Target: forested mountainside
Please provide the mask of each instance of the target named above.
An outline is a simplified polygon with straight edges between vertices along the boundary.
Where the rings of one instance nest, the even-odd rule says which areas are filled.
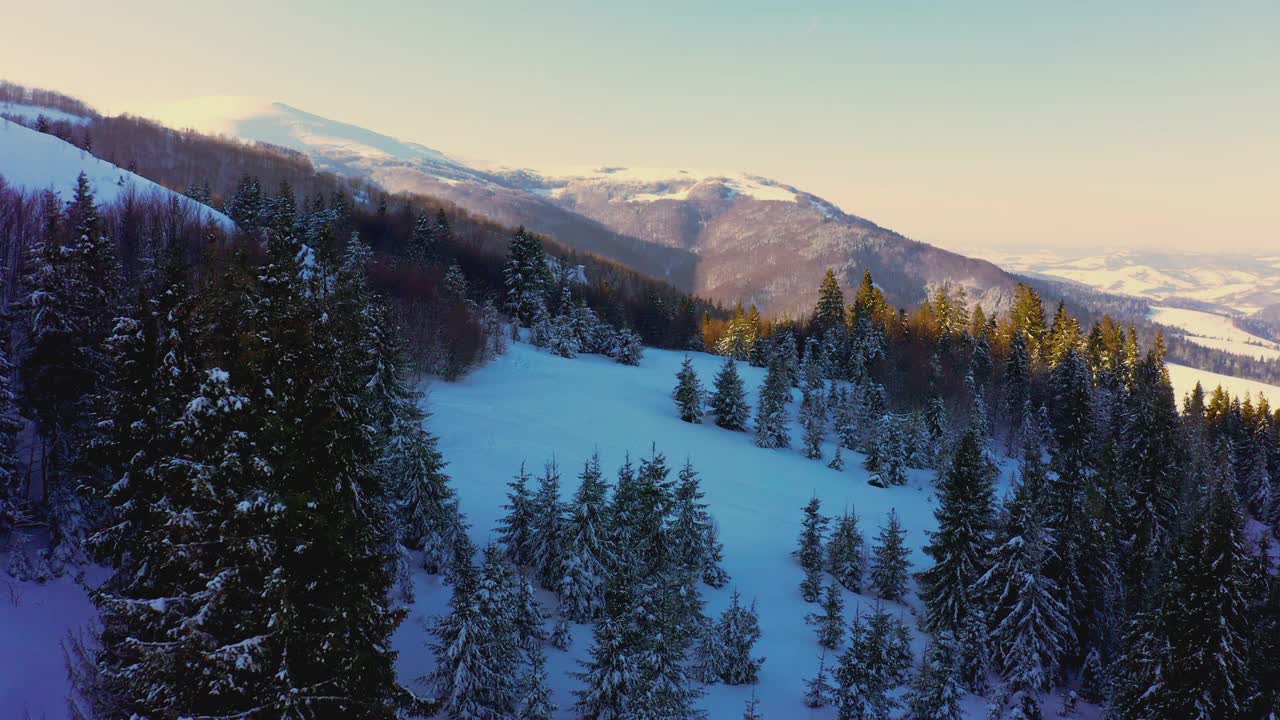
[[[811,280],[816,303],[794,320],[773,320],[740,305],[728,314],[630,270],[560,249],[536,233],[497,227],[452,208],[311,172],[308,159],[127,120],[99,124],[35,117],[31,129],[7,122],[5,143],[34,143],[59,168],[64,133],[82,166],[97,167],[99,151],[185,192],[116,192],[135,180],[129,170],[0,186],[0,237],[6,244],[6,329],[0,355],[0,527],[9,593],[0,628],[46,638],[45,645],[3,655],[5,706],[82,718],[684,718],[715,717],[934,718],[1272,718],[1280,698],[1280,591],[1273,545],[1280,522],[1280,415],[1265,398],[1194,387],[1178,404],[1161,334],[1144,344],[1135,325],[1049,308],[1034,287],[1015,283],[1006,313],[990,314],[944,283],[913,306],[896,306],[870,271],[849,291],[833,267]],[[89,599],[89,613],[60,619],[39,613],[55,593]],[[438,409],[424,403],[418,378],[448,379]],[[192,160],[203,152],[226,188],[207,185]],[[573,480],[558,458],[582,463]]]

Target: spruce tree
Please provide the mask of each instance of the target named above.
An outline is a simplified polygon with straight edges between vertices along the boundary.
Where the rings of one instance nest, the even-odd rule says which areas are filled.
[[[673,392],[673,396],[676,403],[681,421],[698,424],[702,423],[704,391],[693,366],[691,358],[686,356],[677,375],[677,385]]]
[[[531,665],[524,679],[522,691],[523,696],[519,706],[518,720],[551,720],[557,708],[552,700],[545,664],[546,660],[542,649],[539,645],[531,656]]]
[[[845,465],[842,453],[842,445],[837,444],[836,449],[831,461],[828,463],[828,467],[838,472],[843,471]]]
[[[598,454],[594,454],[585,464],[573,499],[566,530],[564,551],[565,561],[564,579],[557,588],[563,613],[576,621],[586,622],[595,619],[604,608],[604,587],[611,559],[608,537],[606,497],[607,488],[602,476]]]
[[[843,597],[839,586],[833,583],[826,587],[824,597],[822,614],[809,614],[806,618],[807,623],[816,626],[819,646],[829,649],[838,649],[842,642],[844,637]]]
[[[534,322],[538,307],[545,309],[546,290],[551,281],[542,240],[520,227],[509,245],[503,273],[506,290],[506,307],[519,323],[528,324]]]
[[[819,298],[814,312],[813,327],[815,334],[820,334],[831,328],[843,328],[845,324],[845,310],[843,293],[833,270],[829,268],[824,276],[820,287]]]
[[[553,459],[545,465],[543,474],[539,478],[539,487],[532,500],[531,513],[529,556],[530,566],[543,587],[554,589],[559,585],[564,575],[565,561],[566,525],[564,507],[560,499],[560,478],[558,466]]]
[[[908,711],[904,720],[959,720],[963,717],[960,705],[964,690],[958,681],[957,656],[954,639],[950,633],[943,632],[935,639],[926,652],[906,700]]]
[[[831,684],[825,664],[825,650],[820,658],[817,674],[812,678],[806,680],[806,691],[804,697],[804,703],[807,707],[815,709],[825,707],[830,703],[835,691]]]
[[[801,595],[806,602],[817,602],[820,596],[824,561],[823,545],[825,530],[829,519],[821,514],[820,500],[815,496],[809,502],[804,509],[805,516],[802,525],[802,530],[799,540],[799,545],[795,553],[804,572],[804,578],[801,583]]]
[[[761,387],[755,420],[755,441],[757,446],[764,448],[784,448],[790,446],[790,440],[786,407],[790,397],[791,387],[787,366],[780,357],[775,357],[770,363],[766,378]]]
[[[870,575],[870,587],[880,597],[886,600],[901,602],[905,596],[909,575],[910,562],[905,542],[905,530],[902,528],[895,510],[891,510],[884,525],[880,527],[876,543],[873,548],[873,557]]]
[[[690,461],[686,461],[680,473],[673,497],[673,515],[668,525],[667,534],[677,566],[691,571],[713,587],[722,587],[727,581],[727,575],[719,565],[721,550],[715,535],[714,522],[708,512],[697,474]]]
[[[574,709],[576,716],[585,720],[623,720],[630,717],[631,695],[638,685],[637,661],[624,636],[624,629],[618,620],[607,617],[595,625],[593,646],[590,651],[589,659],[579,662],[583,670],[572,675],[584,684],[583,688],[573,691],[576,698]]]
[[[822,399],[819,392],[805,388],[803,392],[800,414],[800,421],[804,435],[804,452],[806,457],[810,459],[821,459],[822,455],[821,446],[825,436],[825,412]]]
[[[962,438],[949,468],[940,480],[941,503],[935,512],[939,530],[930,534],[930,543],[923,549],[935,561],[933,566],[918,575],[921,587],[920,595],[926,606],[926,626],[933,631],[959,631],[967,614],[973,611],[972,590],[976,581],[985,573],[993,514],[992,499],[993,491],[989,470],[981,451],[976,434],[969,432]]]
[[[710,407],[716,423],[720,427],[736,431],[746,430],[749,414],[749,408],[746,401],[746,392],[733,357],[726,357],[725,362],[715,378],[713,394],[710,401]]]
[[[730,606],[723,613],[718,624],[718,632],[723,650],[723,664],[720,677],[728,685],[755,684],[758,680],[758,675],[765,658],[753,657],[754,644],[762,637],[754,602],[750,607],[742,606],[739,594],[736,590],[732,593]]]
[[[847,510],[837,522],[827,547],[828,563],[831,574],[843,587],[855,593],[861,593],[862,579],[866,564],[865,542],[857,522],[857,516]]]
[[[508,512],[500,521],[497,532],[499,542],[505,549],[507,557],[517,566],[528,567],[533,563],[533,550],[534,500],[528,486],[530,478],[522,462],[519,472],[509,484],[508,503],[502,507]]]

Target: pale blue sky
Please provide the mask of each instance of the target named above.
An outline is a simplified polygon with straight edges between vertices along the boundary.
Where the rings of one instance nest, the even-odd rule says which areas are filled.
[[[71,92],[109,111],[210,94],[264,96],[456,154],[514,166],[627,165],[688,166],[755,172],[788,182],[913,237],[949,247],[1134,246],[1195,249],[1280,247],[1275,221],[1280,199],[1280,2],[882,2],[834,2],[270,2],[213,3],[93,2],[56,11],[35,2],[5,8],[0,77]]]

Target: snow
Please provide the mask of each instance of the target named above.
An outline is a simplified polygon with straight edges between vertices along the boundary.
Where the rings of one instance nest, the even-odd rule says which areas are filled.
[[[81,125],[89,122],[89,118],[79,115],[60,110],[53,109],[40,106],[20,103],[0,102],[0,116],[9,116],[21,118],[25,123],[34,123],[41,114],[51,121],[64,121]]]
[[[178,196],[183,204],[227,228],[233,227],[231,220],[221,213],[208,208],[153,182],[98,158],[79,148],[50,135],[38,132],[7,120],[0,120],[0,175],[9,185],[33,191],[51,189],[65,201],[72,199],[78,174],[86,173],[98,204],[112,203],[131,191],[142,196],[157,194],[166,197]]]
[[[1198,381],[1207,394],[1220,385],[1231,395],[1237,397],[1264,395],[1270,400],[1280,400],[1280,387],[1253,380],[1238,378],[1171,363],[1166,363],[1177,401],[1181,404],[1184,396],[1192,391]]]
[[[615,199],[630,202],[647,203],[662,200],[685,201],[694,188],[705,183],[721,184],[728,192],[730,197],[741,196],[767,201],[792,202],[797,201],[797,191],[793,188],[762,177],[745,173],[681,168],[617,167],[593,168],[568,168],[542,173],[545,181],[554,187],[550,196],[558,197],[576,186],[595,186],[622,191]]]
[[[4,717],[56,720],[67,716],[67,697],[70,689],[61,648],[70,633],[77,633],[89,627],[96,617],[96,610],[75,578],[66,575],[43,584],[16,581],[0,570],[0,634],[5,649],[0,653],[0,708]],[[92,584],[106,578],[106,568],[94,567],[88,569],[86,580]],[[0,554],[0,569],[8,565],[8,554]]]
[[[1280,358],[1280,344],[1235,327],[1229,318],[1217,314],[1194,310],[1156,306],[1152,308],[1150,319],[1159,324],[1182,329],[1186,332],[1186,339],[1193,343],[1234,354],[1251,356],[1266,359]]]
[[[820,652],[814,629],[803,617],[819,608],[800,599],[801,569],[791,554],[800,530],[803,506],[816,494],[829,517],[854,508],[869,545],[890,508],[898,511],[916,571],[928,561],[920,549],[934,525],[932,471],[910,470],[907,486],[883,489],[869,486],[859,453],[845,452],[846,470],[840,473],[825,467],[835,447],[827,442],[823,462],[806,459],[799,450],[766,450],[754,447],[751,434],[724,430],[711,423],[692,425],[679,421],[671,393],[684,353],[647,349],[640,367],[624,367],[598,355],[564,359],[515,342],[508,353],[456,383],[432,383],[424,405],[431,413],[428,426],[436,434],[477,545],[492,541],[509,481],[523,461],[535,474],[552,457],[560,463],[565,500],[577,488],[577,474],[588,455],[598,450],[610,483],[627,451],[637,460],[655,447],[666,455],[673,472],[689,457],[698,471],[724,546],[724,566],[732,580],[722,591],[703,587],[708,613],[719,616],[736,587],[746,602],[756,601],[763,635],[755,654],[766,658],[758,686],[712,685],[698,703],[713,720],[740,718],[745,701],[755,693],[764,717],[834,719],[835,709],[809,710],[803,706],[804,681],[815,673]],[[35,653],[4,653],[0,663],[0,708],[30,708],[32,717],[65,718],[66,683],[58,643],[71,631],[93,620],[93,610],[80,586],[65,577],[48,585],[17,584],[21,601],[14,604],[0,596],[0,635],[13,646],[39,648]],[[435,664],[427,643],[435,618],[446,611],[450,591],[439,578],[418,570],[413,577],[417,599],[393,639],[400,679],[419,694],[428,693],[420,680]],[[548,669],[559,718],[571,719],[572,691],[579,683],[569,676],[591,646],[591,626],[574,625],[572,646],[566,653],[547,647]],[[695,352],[689,355],[702,381],[709,386],[723,359]],[[912,590],[907,604],[885,603],[886,608],[914,629],[919,602]],[[739,364],[739,369],[753,403],[765,371]],[[847,614],[876,605],[876,597],[843,592]],[[986,700],[968,695],[963,702],[967,718],[986,717]],[[1045,717],[1056,717],[1060,694],[1045,697]],[[540,590],[539,598],[546,611],[554,608],[554,597]],[[1099,716],[1096,708],[1082,707],[1077,717],[1092,720]],[[927,638],[916,636],[913,646],[918,657]],[[798,402],[791,403],[790,414],[795,419]],[[792,437],[802,436],[793,422]]]
[[[656,447],[675,470],[688,457],[698,471],[725,548],[724,567],[733,579],[722,591],[704,587],[708,614],[718,615],[728,604],[730,593],[737,587],[746,602],[756,601],[763,633],[755,653],[766,657],[759,686],[711,685],[700,703],[713,719],[740,717],[744,703],[755,692],[765,717],[834,718],[834,709],[810,710],[803,706],[804,681],[815,673],[821,650],[804,616],[818,607],[803,602],[798,591],[803,572],[791,554],[800,530],[803,505],[816,494],[829,517],[854,508],[869,545],[890,508],[898,510],[916,570],[928,562],[920,549],[935,524],[931,471],[910,470],[908,486],[884,489],[869,487],[860,454],[846,451],[846,470],[838,473],[826,467],[835,445],[826,442],[823,462],[806,459],[799,450],[766,450],[754,447],[751,434],[720,429],[709,421],[697,426],[679,421],[671,393],[684,353],[647,349],[640,367],[626,367],[595,355],[566,360],[516,342],[508,353],[456,383],[431,385],[426,407],[469,523],[473,539],[480,545],[492,540],[510,479],[523,463],[535,474],[552,457],[560,464],[565,498],[574,492],[583,462],[596,450],[611,483],[627,451],[635,460]],[[416,681],[435,666],[426,644],[432,617],[445,611],[449,590],[435,577],[419,573],[415,579],[418,601],[395,637],[400,677],[419,693],[426,689]],[[560,718],[569,718],[576,681],[566,677],[591,646],[591,626],[578,625],[568,653],[548,648],[548,665]],[[708,387],[723,360],[710,354],[690,353],[699,377]],[[913,593],[907,605],[885,603],[887,609],[914,629],[918,602]],[[753,404],[765,371],[739,364],[739,369]],[[877,598],[845,592],[846,613],[875,606]],[[968,717],[985,717],[986,702],[969,696],[965,702]],[[1046,716],[1054,716],[1057,699],[1047,698]],[[917,636],[914,651],[921,653],[926,639]],[[544,608],[554,608],[552,597],[543,593]],[[793,421],[792,438],[801,438],[800,428]],[[793,402],[789,412],[795,420],[798,402]]]

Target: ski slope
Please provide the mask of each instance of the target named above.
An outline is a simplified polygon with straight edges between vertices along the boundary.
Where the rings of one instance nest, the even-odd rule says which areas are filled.
[[[78,175],[83,172],[87,175],[98,205],[115,202],[129,192],[142,196],[159,195],[165,198],[176,197],[193,213],[230,229],[234,224],[225,215],[149,180],[116,166],[54,136],[38,132],[8,120],[0,119],[0,177],[9,185],[30,191],[53,190],[65,202],[72,198]]]

